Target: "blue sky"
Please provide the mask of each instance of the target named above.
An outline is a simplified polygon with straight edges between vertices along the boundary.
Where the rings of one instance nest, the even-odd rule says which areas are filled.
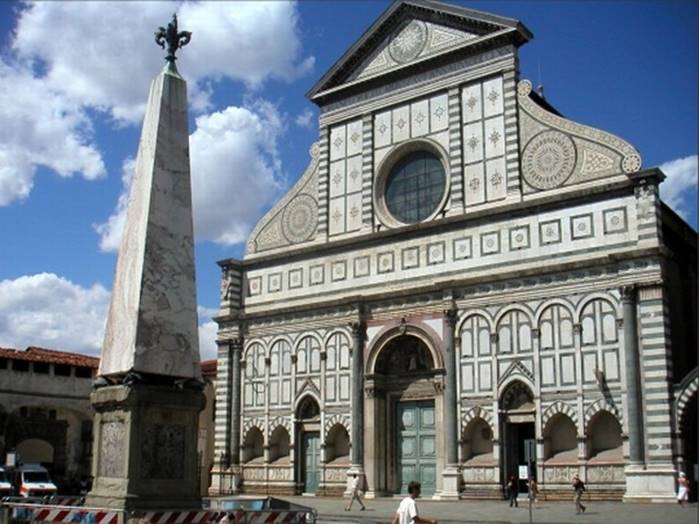
[[[304,1],[297,3],[252,2],[166,2],[132,3],[88,2],[0,3],[0,262],[0,346],[21,348],[34,345],[98,354],[113,275],[130,158],[135,157],[149,81],[162,67],[163,52],[153,43],[152,34],[176,9],[183,28],[194,31],[191,44],[180,53],[179,69],[189,83],[192,168],[194,178],[198,296],[204,357],[212,357],[215,326],[209,319],[218,301],[219,258],[242,257],[245,233],[302,173],[308,162],[308,149],[317,136],[317,110],[303,95],[389,5],[383,1]],[[548,1],[478,1],[457,3],[521,20],[535,35],[520,51],[522,77],[544,85],[547,99],[568,118],[612,132],[631,142],[641,153],[645,167],[664,165],[669,175],[662,195],[696,229],[699,8],[695,1]]]

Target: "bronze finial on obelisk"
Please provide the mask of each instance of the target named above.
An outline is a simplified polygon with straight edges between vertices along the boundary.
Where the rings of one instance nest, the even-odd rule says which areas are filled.
[[[167,28],[160,26],[155,34],[155,42],[164,50],[166,42],[168,46],[168,53],[165,59],[172,64],[176,59],[175,52],[180,48],[185,46],[190,42],[192,33],[188,31],[178,31],[178,23],[176,14],[173,14],[171,22],[167,24]]]

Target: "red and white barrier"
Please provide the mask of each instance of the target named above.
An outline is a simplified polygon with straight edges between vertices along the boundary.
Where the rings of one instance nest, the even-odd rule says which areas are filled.
[[[151,524],[210,524],[214,523],[223,524],[287,524],[292,522],[301,524],[306,522],[305,516],[298,511],[259,511],[231,510],[233,511],[171,512],[147,512],[141,518]]]
[[[35,522],[43,522],[73,524],[77,523],[92,524],[119,524],[119,516],[120,512],[107,510],[91,509],[76,507],[8,503],[7,505],[11,510],[13,519]]]

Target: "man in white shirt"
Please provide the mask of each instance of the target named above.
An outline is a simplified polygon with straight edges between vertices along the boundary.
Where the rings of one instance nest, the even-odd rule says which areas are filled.
[[[394,516],[391,524],[437,524],[437,521],[423,518],[418,515],[415,499],[419,497],[421,490],[421,483],[413,481],[408,484],[408,496],[403,499],[400,504],[397,511]]]
[[[361,505],[361,510],[365,510],[365,506],[361,498],[361,492],[359,484],[359,478],[357,474],[353,472],[353,477],[351,491],[350,499],[348,504],[345,509],[346,511],[350,510],[355,499]]]

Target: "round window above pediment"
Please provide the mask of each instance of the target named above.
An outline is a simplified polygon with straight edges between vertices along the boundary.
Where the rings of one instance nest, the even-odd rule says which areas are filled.
[[[379,219],[385,226],[395,227],[423,222],[435,218],[444,207],[447,199],[449,182],[445,162],[446,156],[437,145],[425,140],[421,140],[404,144],[389,154],[379,167],[374,194],[377,214]]]

